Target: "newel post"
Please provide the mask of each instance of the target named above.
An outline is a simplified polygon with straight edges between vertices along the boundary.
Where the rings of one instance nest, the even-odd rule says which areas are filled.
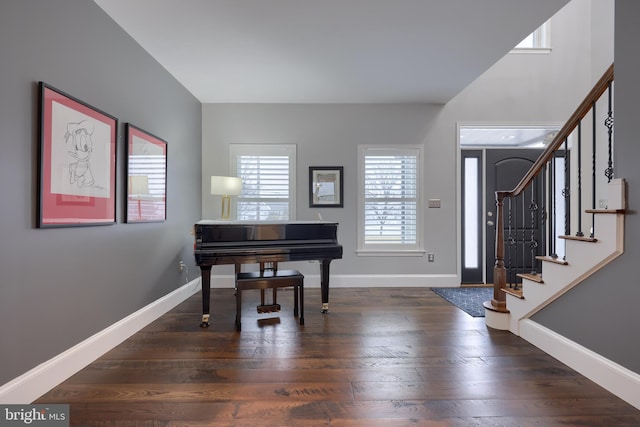
[[[504,225],[503,202],[506,194],[500,192],[496,192],[496,231],[495,250],[494,281],[494,294],[491,303],[494,310],[499,311],[508,311],[506,307],[506,294],[501,290],[506,288],[506,271],[504,263]]]

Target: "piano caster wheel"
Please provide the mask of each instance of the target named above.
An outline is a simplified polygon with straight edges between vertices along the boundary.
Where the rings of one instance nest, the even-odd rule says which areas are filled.
[[[200,327],[203,328],[208,328],[209,326],[209,319],[210,315],[208,314],[206,314],[202,316],[202,322],[200,323]]]
[[[325,314],[329,313],[329,310],[328,303],[324,303],[323,302],[322,307],[321,313]]]

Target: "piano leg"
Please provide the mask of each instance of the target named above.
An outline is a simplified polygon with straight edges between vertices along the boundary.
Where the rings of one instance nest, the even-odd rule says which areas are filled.
[[[329,306],[328,302],[329,298],[329,271],[330,259],[321,260],[321,286],[322,308],[322,313],[329,313]]]
[[[203,309],[202,320],[199,327],[205,328],[209,327],[210,309],[210,292],[211,266],[201,266],[201,278],[202,292],[201,290],[202,298],[202,303]]]

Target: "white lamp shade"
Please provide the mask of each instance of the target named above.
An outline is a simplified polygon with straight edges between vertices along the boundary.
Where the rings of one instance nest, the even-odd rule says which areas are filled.
[[[240,195],[242,188],[242,183],[241,178],[237,177],[217,176],[211,176],[211,195],[222,195],[226,196],[233,195]]]

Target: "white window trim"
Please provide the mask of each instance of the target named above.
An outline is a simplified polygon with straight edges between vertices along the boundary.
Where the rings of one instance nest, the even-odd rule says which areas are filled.
[[[424,256],[425,252],[424,247],[423,226],[424,208],[422,192],[424,161],[424,145],[370,145],[362,144],[358,146],[358,206],[357,229],[357,245],[356,254],[363,257],[370,256],[381,256],[414,257]],[[374,150],[386,151],[403,150],[418,150],[417,160],[418,168],[416,199],[417,207],[416,230],[416,244],[406,248],[388,247],[390,246],[373,248],[365,246],[364,220],[364,204],[365,200],[364,185],[365,154]]]
[[[536,47],[519,47],[517,46],[510,51],[510,53],[539,54],[547,54],[551,52],[551,29],[550,20],[548,20],[535,30],[532,34],[536,40]]]
[[[297,148],[296,144],[235,144],[229,144],[229,168],[231,176],[237,176],[237,157],[241,155],[284,155],[288,156],[290,160],[289,167],[289,196],[288,200],[289,210],[289,220],[296,220],[296,197],[297,191],[296,187],[297,179],[296,175],[297,165],[297,157],[296,159]],[[233,209],[237,213],[237,198],[233,198]]]

